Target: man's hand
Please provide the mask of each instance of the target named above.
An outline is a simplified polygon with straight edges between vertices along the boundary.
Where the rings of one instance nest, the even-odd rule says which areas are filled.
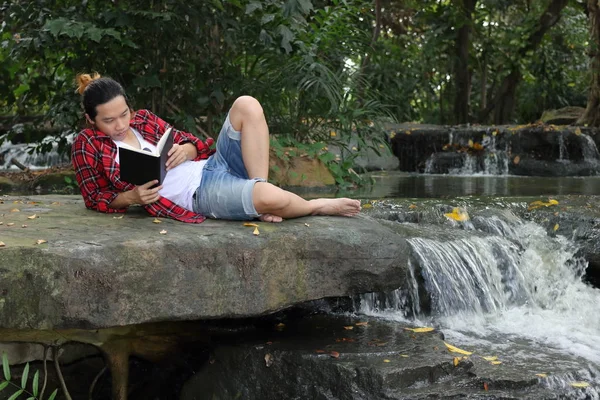
[[[182,145],[174,144],[173,145],[168,154],[168,159],[166,163],[167,171],[172,169],[186,161],[194,159],[196,157],[197,153],[196,147],[191,143],[186,143]]]
[[[162,189],[162,185],[154,187],[153,186],[157,184],[159,180],[153,180],[142,185],[138,186],[134,189],[130,191],[132,204],[136,204],[145,205],[153,203],[159,200],[160,196],[157,192]]]

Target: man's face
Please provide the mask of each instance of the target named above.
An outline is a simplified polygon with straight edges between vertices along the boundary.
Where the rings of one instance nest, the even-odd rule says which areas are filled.
[[[114,140],[119,141],[124,140],[128,133],[131,114],[130,110],[123,96],[118,96],[108,102],[96,107],[97,113],[95,120],[93,122],[86,113],[86,117],[89,122],[95,125],[97,129],[109,136]]]

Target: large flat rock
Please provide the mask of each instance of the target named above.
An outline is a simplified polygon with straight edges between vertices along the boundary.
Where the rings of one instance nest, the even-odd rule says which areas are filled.
[[[394,289],[404,281],[409,250],[405,239],[387,227],[364,215],[352,218],[334,217],[307,217],[274,224],[259,223],[260,235],[253,235],[253,229],[238,221],[207,221],[198,225],[163,219],[158,224],[140,209],[130,211],[124,215],[104,214],[86,210],[80,196],[31,196],[27,197],[0,197],[0,241],[5,244],[0,249],[0,327],[18,329],[92,329],[162,321],[192,320],[264,315],[307,300]]]

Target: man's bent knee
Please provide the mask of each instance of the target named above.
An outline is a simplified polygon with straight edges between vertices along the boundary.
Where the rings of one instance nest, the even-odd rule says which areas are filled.
[[[289,206],[290,202],[289,197],[285,191],[269,183],[257,182],[255,185],[253,192],[253,201],[256,211],[261,214],[266,213],[273,213],[279,210],[281,210]]]

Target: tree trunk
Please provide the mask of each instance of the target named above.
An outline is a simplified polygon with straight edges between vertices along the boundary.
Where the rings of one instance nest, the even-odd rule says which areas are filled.
[[[503,124],[507,122],[511,119],[514,109],[516,88],[523,77],[516,61],[511,65],[511,71],[504,79],[497,94],[486,110],[484,117],[494,108],[494,124]],[[538,47],[547,31],[558,22],[562,11],[567,4],[569,0],[553,0],[543,13],[538,22],[537,27],[533,32],[526,40],[527,44],[520,49],[516,55],[516,59],[521,59],[526,57],[527,53],[534,50]]]
[[[381,27],[381,17],[382,5],[381,0],[374,0],[375,14],[375,21],[373,29],[373,32],[370,44],[370,50],[363,59],[361,63],[359,75],[359,80],[357,84],[357,98],[359,102],[363,103],[364,91],[364,85],[362,84],[360,79],[363,78],[365,70],[370,62],[371,54],[372,51],[375,51],[375,45],[380,35]]]
[[[586,110],[576,124],[586,124],[589,126],[600,126],[600,37],[600,8],[596,0],[588,0],[588,10],[590,31],[591,41],[590,39],[591,75],[591,79]]]
[[[470,101],[471,89],[471,72],[469,66],[469,55],[470,39],[472,27],[472,14],[474,11],[477,0],[456,0],[455,3],[460,9],[463,18],[463,22],[457,33],[456,47],[455,76],[456,95],[454,103],[454,111],[457,124],[461,124],[469,122]]]

